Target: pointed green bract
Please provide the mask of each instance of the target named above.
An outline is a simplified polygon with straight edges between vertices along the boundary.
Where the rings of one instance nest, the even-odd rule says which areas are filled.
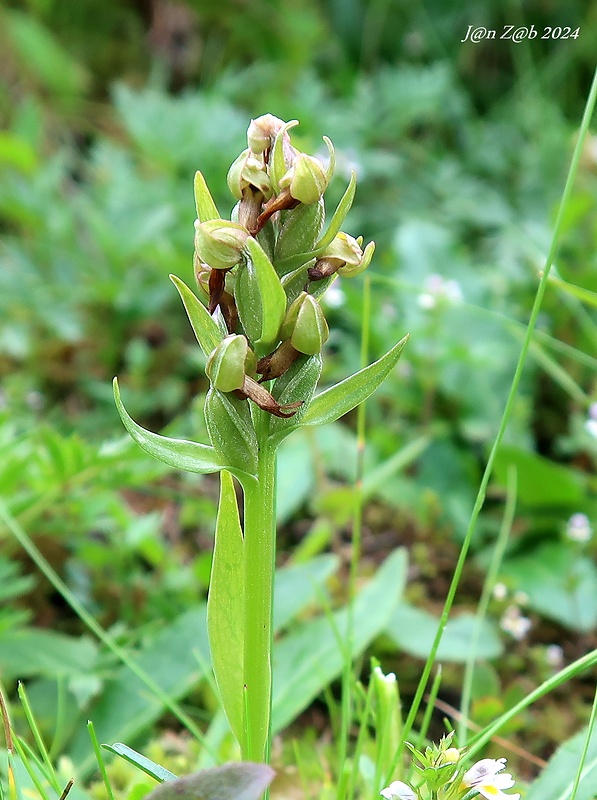
[[[225,463],[250,474],[255,474],[257,468],[258,448],[257,438],[252,422],[248,402],[237,399],[234,395],[211,388],[207,394],[204,411],[207,428],[213,446]]]
[[[207,607],[207,625],[213,668],[223,707],[232,731],[241,746],[245,735],[244,710],[244,658],[243,605],[245,577],[244,545],[235,490],[232,477],[228,471],[222,470],[220,478],[220,494],[215,533],[214,550]]]
[[[286,311],[286,295],[279,278],[267,255],[257,240],[250,237],[247,241],[247,248],[250,254],[261,298],[262,307],[261,334],[255,345],[263,347],[267,347],[275,342]]]
[[[329,246],[339,232],[348,212],[352,205],[356,190],[356,174],[352,172],[349,184],[334,213],[327,230],[320,240],[315,243],[312,250],[287,257],[281,260],[277,263],[277,267],[280,274],[285,274],[302,265],[312,258],[322,254],[325,248]]]
[[[346,217],[353,203],[356,190],[356,173],[353,171],[347,188],[336,209],[324,236],[317,242],[314,249],[318,251],[322,250],[332,243],[335,237],[339,232]]]
[[[170,438],[149,431],[138,425],[128,414],[121,400],[117,379],[114,378],[113,386],[116,405],[122,421],[126,429],[135,442],[148,454],[174,468],[199,473],[209,473],[216,472],[227,466],[213,447],[195,442]]]
[[[215,219],[220,219],[220,215],[203,176],[201,172],[197,170],[194,180],[194,189],[195,201],[198,219],[203,222]]]
[[[377,361],[316,396],[311,403],[301,421],[302,425],[317,425],[332,422],[343,416],[369,397],[381,384],[396,364],[409,338],[407,335],[389,351]]]
[[[183,281],[175,275],[169,275],[171,280],[177,289],[198,342],[206,356],[210,355],[224,337],[219,327],[207,309]]]

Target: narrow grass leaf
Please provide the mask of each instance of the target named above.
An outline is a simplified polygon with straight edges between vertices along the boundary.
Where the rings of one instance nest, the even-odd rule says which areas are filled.
[[[174,468],[197,473],[210,473],[218,471],[227,466],[213,447],[185,440],[179,440],[163,436],[149,431],[138,425],[128,414],[121,400],[117,379],[115,378],[113,383],[115,402],[123,424],[135,442],[148,454]]]
[[[316,396],[311,403],[302,420],[302,425],[320,425],[335,421],[365,400],[379,387],[394,367],[400,357],[409,337],[406,336],[377,361]]]
[[[244,718],[244,633],[243,629],[244,567],[244,544],[234,484],[231,474],[223,469],[220,478],[220,497],[215,532],[215,541],[207,611],[207,627],[213,668],[223,707],[232,730],[238,742],[242,743],[245,731]]]
[[[111,745],[106,744],[102,744],[102,748],[120,757],[129,763],[134,765],[144,772],[160,782],[169,782],[177,780],[178,776],[129,747],[122,743],[118,742]]]
[[[171,274],[170,279],[178,291],[197,340],[205,355],[208,356],[223,339],[223,335],[218,325],[207,309],[183,281],[176,276]]]

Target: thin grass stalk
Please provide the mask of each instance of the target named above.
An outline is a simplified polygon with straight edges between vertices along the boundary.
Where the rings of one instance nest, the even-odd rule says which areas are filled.
[[[594,730],[597,717],[597,685],[596,688],[586,735],[577,770],[570,795],[570,800],[575,800],[582,776],[587,756],[590,743]]]
[[[94,726],[92,721],[88,721],[87,726],[88,732],[91,740],[94,753],[98,766],[106,791],[109,800],[115,800],[114,796],[108,775],[102,751],[96,735]]]
[[[507,476],[506,501],[502,521],[485,580],[480,600],[477,608],[472,636],[465,666],[457,739],[459,747],[464,747],[466,743],[468,730],[467,723],[469,718],[472,688],[477,651],[483,623],[486,617],[488,607],[511,532],[515,514],[517,493],[517,468],[513,465],[509,465]]]

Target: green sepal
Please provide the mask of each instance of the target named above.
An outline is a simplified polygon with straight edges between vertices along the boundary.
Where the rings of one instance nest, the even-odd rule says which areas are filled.
[[[300,266],[315,257],[319,257],[331,243],[339,232],[348,212],[352,205],[354,199],[356,188],[356,174],[352,172],[349,184],[334,213],[327,230],[323,236],[314,246],[312,250],[291,256],[279,261],[276,266],[280,274],[285,274]]]
[[[235,489],[231,474],[224,469],[220,475],[220,495],[215,530],[215,539],[207,605],[207,626],[212,664],[223,707],[232,731],[242,749],[245,735],[245,699],[243,687],[244,669],[244,652],[243,603],[245,579],[245,557],[244,544]]]
[[[309,252],[314,246],[322,231],[325,215],[323,197],[317,202],[307,205],[302,204],[287,212],[276,243],[274,254],[274,265],[276,266],[296,253]],[[283,275],[290,270],[282,271],[278,269],[278,274]]]
[[[240,400],[230,394],[226,394],[211,388],[207,394],[204,411],[207,428],[213,447],[222,459],[229,465],[254,475],[257,471],[258,453],[258,444],[251,417],[248,401]]]
[[[134,441],[148,454],[172,467],[190,472],[203,473],[217,472],[228,465],[214,447],[190,441],[170,438],[149,431],[138,425],[128,414],[121,400],[117,379],[114,378],[113,387],[116,406],[124,426]]]
[[[177,289],[198,342],[205,355],[209,356],[222,340],[224,336],[218,325],[207,309],[183,281],[176,276],[171,274],[170,279]]]
[[[203,223],[209,220],[219,219],[220,215],[203,176],[201,172],[197,171],[194,178],[194,191],[195,201],[198,219]]]
[[[312,401],[300,422],[304,425],[318,425],[333,422],[350,411],[370,396],[381,384],[397,363],[408,340],[408,334],[380,359],[318,395]]]
[[[246,367],[249,360],[251,367],[255,362],[254,357],[250,359],[247,339],[244,335],[230,334],[223,339],[210,355],[206,364],[205,371],[213,387],[221,392],[231,392],[242,388],[247,372]]]
[[[291,128],[299,124],[297,120],[292,120],[284,124],[277,134],[272,149],[269,165],[271,182],[275,193],[278,194],[280,190],[279,183],[281,179],[287,171],[289,166],[285,161],[283,143],[285,133]]]
[[[286,372],[276,380],[272,389],[272,395],[282,405],[300,401],[304,402],[293,417],[286,419],[272,417],[270,421],[270,434],[278,441],[300,425],[302,418],[306,412],[313,397],[322,369],[322,359],[320,353],[312,356],[302,356],[294,362]]]

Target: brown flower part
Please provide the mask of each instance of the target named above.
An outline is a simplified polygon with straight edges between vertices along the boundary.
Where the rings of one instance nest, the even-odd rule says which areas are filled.
[[[253,228],[249,228],[249,231],[253,237],[263,228],[267,221],[271,218],[273,214],[279,211],[292,209],[299,205],[299,201],[292,197],[289,189],[284,189],[279,195],[273,197],[264,205],[262,213],[257,218]]]
[[[311,269],[310,267],[307,271],[308,276],[311,281],[316,281],[333,275],[346,263],[343,259],[331,257],[319,259]]]
[[[280,344],[276,350],[260,359],[257,364],[256,371],[261,375],[260,382],[271,380],[283,375],[301,354],[301,353],[292,346],[290,339],[287,339]]]
[[[240,399],[244,399],[249,398],[259,406],[263,410],[279,418],[288,418],[296,414],[303,402],[302,400],[285,405],[280,405],[270,393],[267,389],[251,378],[246,375],[242,389],[232,392]]]

